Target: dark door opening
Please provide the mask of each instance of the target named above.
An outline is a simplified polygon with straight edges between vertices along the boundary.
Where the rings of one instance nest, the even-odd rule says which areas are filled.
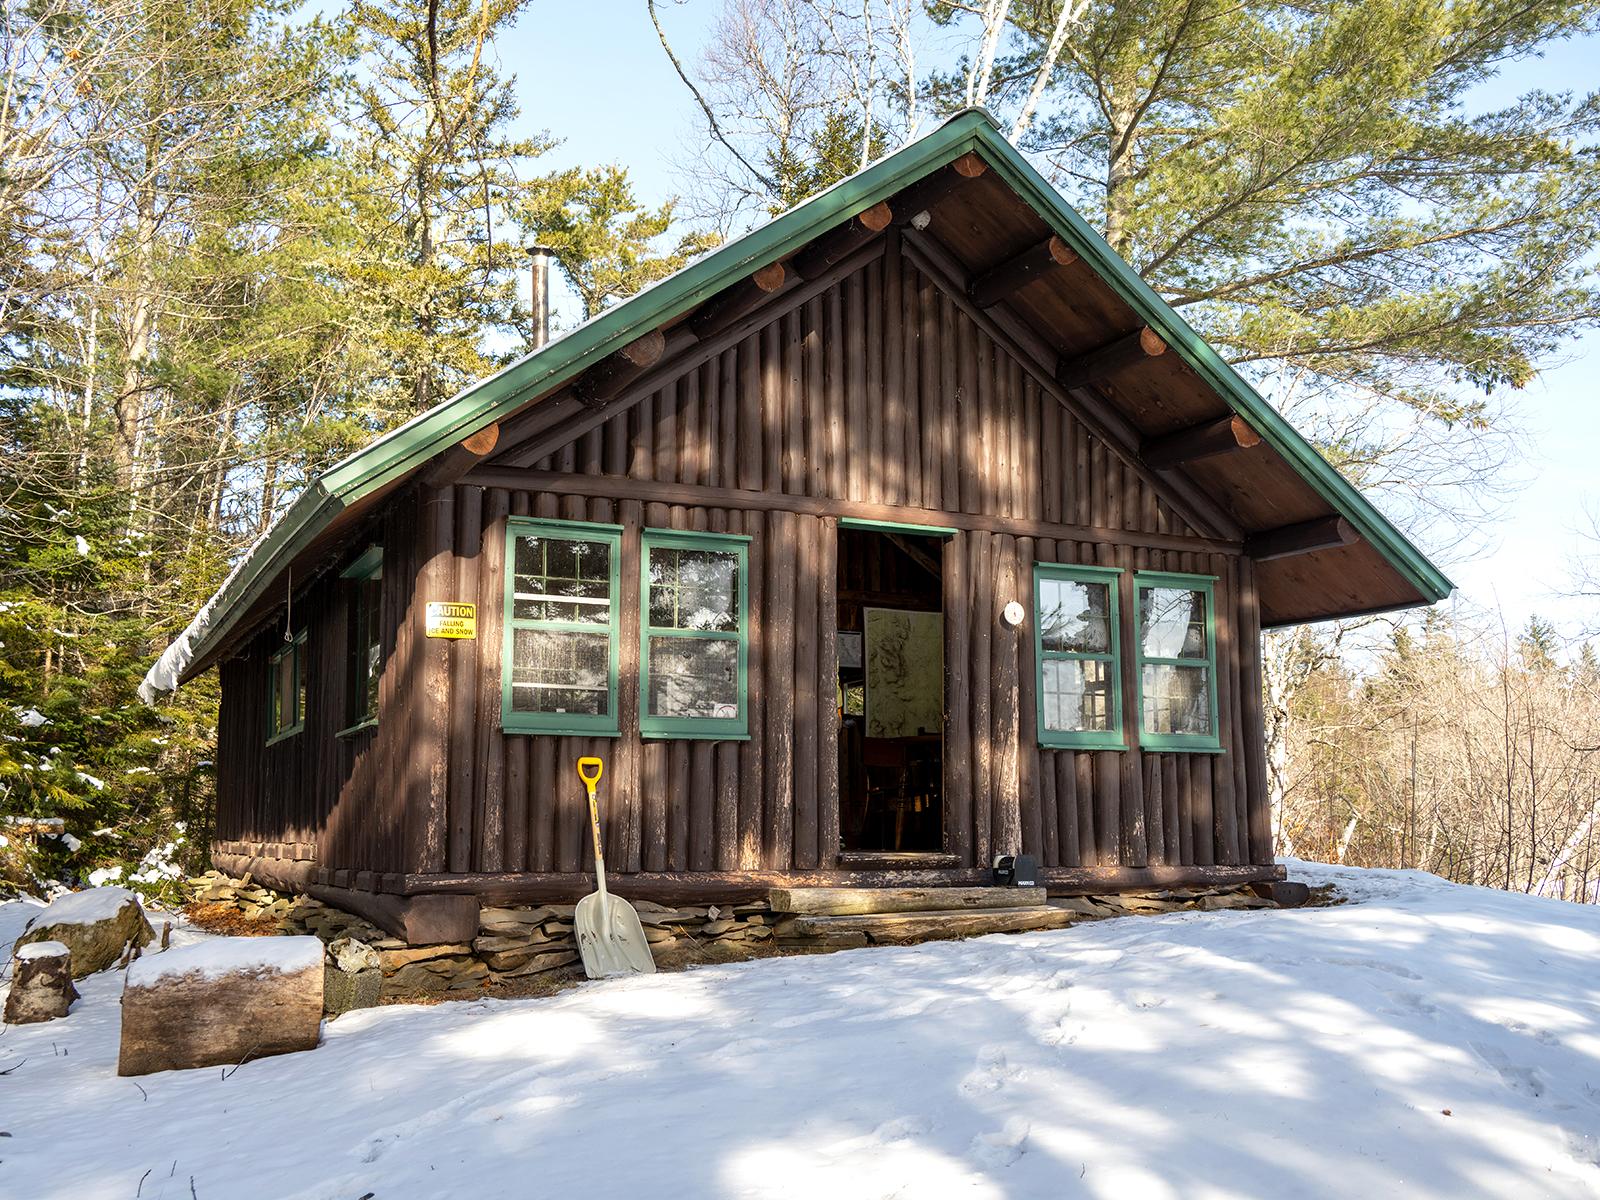
[[[899,530],[840,528],[837,577],[840,727],[839,754],[841,848],[846,852],[938,852],[943,850],[943,765],[944,687],[942,591],[943,539]]]

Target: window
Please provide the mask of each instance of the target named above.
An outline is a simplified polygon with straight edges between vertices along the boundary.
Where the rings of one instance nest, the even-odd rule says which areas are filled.
[[[1141,744],[1147,749],[1221,752],[1216,717],[1215,643],[1213,577],[1139,572],[1136,578],[1138,602],[1138,649],[1141,726]]]
[[[1035,624],[1039,741],[1046,747],[1123,749],[1118,588],[1119,569],[1040,563],[1035,565]]]
[[[617,671],[620,526],[513,518],[508,522],[507,575],[502,693],[502,725],[506,731],[617,735]]]
[[[381,605],[382,547],[372,546],[341,573],[349,592],[349,602],[346,729],[340,731],[342,735],[352,734],[376,724],[378,716],[378,690],[381,662],[380,621]]]
[[[299,733],[304,725],[306,694],[306,634],[303,629],[270,656],[268,669],[269,689],[269,742]]]
[[[646,737],[741,738],[747,736],[747,538],[719,534],[646,530],[643,539],[641,596],[644,613],[641,623],[642,699],[641,732]]]

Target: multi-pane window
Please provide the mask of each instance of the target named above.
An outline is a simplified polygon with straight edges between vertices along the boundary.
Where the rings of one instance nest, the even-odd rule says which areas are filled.
[[[1041,745],[1061,747],[1121,748],[1124,744],[1122,734],[1122,706],[1119,662],[1118,571],[1108,568],[1040,563],[1035,566],[1036,657],[1038,665],[1038,728]]]
[[[617,670],[620,528],[609,525],[511,519],[508,528],[502,722],[505,730],[516,731],[617,734]]]
[[[1141,745],[1151,749],[1219,750],[1220,746],[1216,716],[1215,643],[1213,579],[1209,577],[1140,571],[1136,578],[1138,602],[1138,647]]]
[[[641,731],[645,736],[737,738],[747,734],[747,539],[729,535],[646,530],[642,550],[641,693]]]
[[[381,604],[382,548],[373,546],[341,573],[349,594],[348,654],[346,684],[347,707],[344,733],[351,734],[376,722],[378,715],[378,691],[381,663],[380,620]]]
[[[294,635],[269,657],[268,668],[269,693],[268,702],[268,741],[299,733],[304,726],[306,697],[306,632],[302,630]]]

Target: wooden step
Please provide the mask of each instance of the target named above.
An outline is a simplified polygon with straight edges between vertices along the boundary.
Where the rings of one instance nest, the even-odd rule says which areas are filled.
[[[800,887],[771,889],[768,902],[774,912],[822,916],[833,915],[858,915],[908,912],[961,911],[979,909],[1015,909],[1046,904],[1045,888],[988,887],[873,888]]]
[[[853,934],[871,943],[900,943],[1063,928],[1086,919],[1080,912],[1043,905],[1035,906],[836,915],[798,915],[780,920],[775,932],[780,944],[805,945],[816,939],[827,945],[849,945]]]

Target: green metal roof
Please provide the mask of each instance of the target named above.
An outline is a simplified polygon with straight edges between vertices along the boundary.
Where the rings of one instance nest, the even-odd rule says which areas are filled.
[[[518,410],[531,398],[559,386],[635,338],[692,309],[761,266],[795,252],[819,234],[969,151],[975,151],[1093,268],[1100,277],[1240,414],[1429,602],[1447,597],[1453,585],[1133,271],[1006,139],[988,112],[969,108],[931,132],[751,232],[728,243],[345,458],[312,483],[238,565],[184,637],[186,662],[172,665],[183,679],[204,666],[243,614],[280,573],[343,510],[403,476],[477,430]]]

